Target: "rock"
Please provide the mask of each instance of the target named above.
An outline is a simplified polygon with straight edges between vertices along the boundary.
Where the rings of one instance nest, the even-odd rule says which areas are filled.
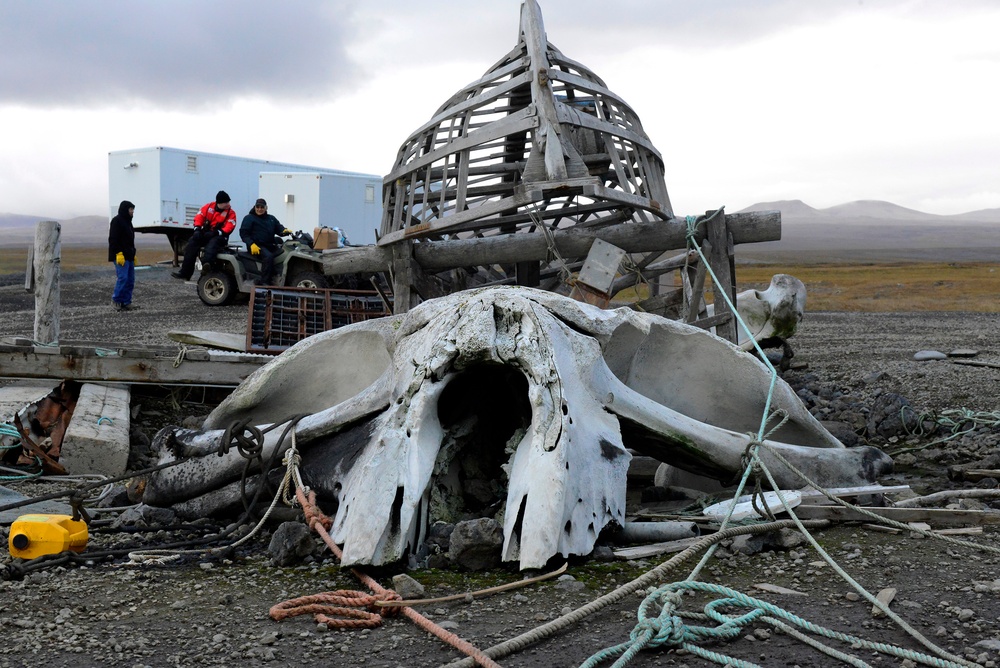
[[[926,361],[945,360],[948,356],[938,351],[930,350],[921,350],[914,354],[913,360],[918,361]]]
[[[303,524],[296,522],[286,522],[281,524],[272,536],[268,549],[272,564],[279,566],[286,566],[295,564],[312,554],[315,545],[309,528]]]
[[[130,499],[125,484],[118,483],[113,485],[111,490],[97,502],[97,507],[102,508],[109,508],[122,507],[132,505],[133,502]]]
[[[493,518],[478,518],[457,523],[451,535],[448,556],[452,563],[458,567],[474,571],[498,567],[501,562],[501,551],[503,544],[503,527]]]
[[[425,588],[417,581],[408,575],[404,574],[398,574],[393,576],[392,581],[393,585],[392,588],[404,599],[409,600],[425,598]]]
[[[962,348],[958,348],[948,353],[948,357],[969,358],[977,356],[980,352],[978,350]]]
[[[881,381],[890,380],[891,378],[890,374],[884,371],[878,371],[867,375],[862,380],[863,385],[870,385]]]
[[[822,420],[821,424],[842,443],[847,447],[854,447],[861,441],[850,424],[840,421]]]
[[[904,436],[910,431],[914,430],[917,425],[917,414],[911,407],[908,401],[900,395],[892,393],[885,393],[877,398],[873,403],[866,427],[869,436],[879,436],[886,438],[893,436]]]
[[[599,562],[610,562],[616,560],[613,549],[606,545],[596,545],[590,556],[593,560]]]
[[[787,550],[798,546],[805,542],[805,538],[798,531],[789,529],[782,529],[775,532],[770,532],[763,534],[739,536],[733,539],[731,548],[734,552],[738,552],[748,555],[756,554],[763,551],[774,550]]]
[[[120,528],[124,526],[150,527],[173,524],[176,518],[176,513],[168,508],[162,508],[140,504],[127,509],[118,516],[112,523],[112,528]]]
[[[435,522],[429,529],[427,538],[425,544],[432,547],[437,547],[442,552],[447,552],[449,548],[452,534],[455,529],[455,524],[440,522]]]
[[[190,415],[184,418],[181,423],[181,426],[188,429],[200,429],[202,426],[207,416],[205,415],[200,416]]]

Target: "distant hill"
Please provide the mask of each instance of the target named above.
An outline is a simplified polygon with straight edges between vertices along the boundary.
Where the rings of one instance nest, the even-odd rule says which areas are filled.
[[[90,246],[107,244],[109,219],[102,216],[84,216],[61,220],[53,217],[0,213],[0,247],[19,247],[33,244],[37,222],[45,220],[57,220],[61,226],[61,244],[68,245]],[[137,234],[137,247],[166,246],[167,242],[163,235]]]
[[[929,261],[1000,261],[1000,209],[989,209],[954,215],[935,215],[906,208],[888,202],[871,200],[856,201],[824,209],[816,209],[799,200],[756,203],[742,211],[779,210],[782,214],[782,239],[776,242],[741,245],[737,251],[737,259],[749,257],[765,260],[780,258],[784,261],[815,261],[824,256],[837,257],[839,262],[849,258],[869,261],[898,259]]]
[[[737,259],[824,261],[823,257],[835,257],[839,260],[863,259],[872,261],[902,259],[929,261],[1000,261],[1000,209],[987,209],[954,215],[936,215],[902,207],[886,201],[862,200],[818,210],[799,199],[756,203],[742,212],[776,210],[782,213],[782,239],[776,242],[741,245],[737,251]],[[62,221],[62,243],[69,245],[103,245],[107,241],[108,219],[102,216],[83,216]],[[53,218],[18,214],[0,214],[0,247],[24,246],[33,243],[35,223]],[[156,234],[137,234],[137,246],[161,248],[168,246],[165,236]]]

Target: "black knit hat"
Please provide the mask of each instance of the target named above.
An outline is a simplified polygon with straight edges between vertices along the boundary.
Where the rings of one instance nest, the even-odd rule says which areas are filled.
[[[215,200],[216,203],[229,203],[231,200],[230,196],[224,191],[220,190],[217,194]]]

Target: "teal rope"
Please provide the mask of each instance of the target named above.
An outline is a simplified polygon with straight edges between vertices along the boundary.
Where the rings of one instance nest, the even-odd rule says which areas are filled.
[[[1000,426],[1000,411],[983,411],[977,412],[964,408],[942,410],[938,413],[930,412],[925,412],[918,415],[916,420],[917,426],[913,431],[908,431],[911,435],[922,436],[926,433],[923,427],[924,422],[930,421],[950,430],[950,434],[944,437],[919,446],[899,449],[888,451],[893,457],[904,453],[918,451],[944,443],[973,432],[980,426],[986,426],[993,427]],[[906,422],[905,417],[902,413],[906,408],[901,409],[901,420],[905,428]]]
[[[38,471],[33,473],[29,472],[21,473],[17,475],[6,475],[0,476],[0,481],[22,481],[37,478],[43,475],[42,464],[41,458],[36,455],[34,457]]]
[[[751,668],[761,668],[757,664],[707,650],[694,643],[707,641],[716,642],[729,640],[743,633],[745,627],[759,620],[772,622],[779,626],[789,623],[810,633],[865,649],[942,668],[960,668],[969,664],[950,661],[884,643],[871,641],[816,625],[773,604],[720,585],[688,581],[661,586],[648,595],[639,607],[637,627],[632,631],[630,641],[599,652],[586,661],[580,668],[593,668],[609,658],[619,657],[611,668],[621,668],[639,651],[646,648],[678,647],[721,665]],[[688,625],[684,622],[678,609],[684,591],[693,591],[722,596],[705,604],[702,617],[717,622],[717,626]],[[743,614],[728,614],[722,611],[728,608],[747,609]],[[857,658],[838,652],[846,659]],[[660,609],[655,614],[650,611]]]

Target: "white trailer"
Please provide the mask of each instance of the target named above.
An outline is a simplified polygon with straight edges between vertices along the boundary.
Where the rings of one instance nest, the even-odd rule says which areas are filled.
[[[338,227],[360,231],[366,229],[377,229],[381,219],[381,177],[372,175],[164,147],[109,151],[109,217],[116,214],[120,201],[127,200],[135,204],[134,227],[140,232],[165,234],[175,252],[175,263],[193,230],[193,219],[202,205],[213,200],[219,190],[227,191],[240,222],[260,195],[268,200],[270,211],[289,227],[310,231],[319,226]],[[286,174],[307,172],[334,186],[323,185],[322,208],[318,205],[311,210],[317,218],[307,218],[305,205],[293,211],[295,221],[287,221],[274,208],[271,197],[260,194],[261,174],[275,172]],[[373,202],[366,202],[368,182],[375,184]],[[330,212],[339,212],[327,222],[318,217]],[[367,217],[348,223],[343,217],[348,215]],[[232,243],[239,243],[238,232],[233,232]],[[301,195],[302,205],[309,198]],[[355,196],[360,186],[360,201]]]
[[[338,228],[350,245],[366,245],[376,243],[376,233],[379,227],[382,213],[381,196],[382,181],[380,177],[361,174],[332,174],[321,172],[262,172],[259,177],[259,194],[268,202],[268,211],[288,228],[313,233],[313,228],[322,226]]]

